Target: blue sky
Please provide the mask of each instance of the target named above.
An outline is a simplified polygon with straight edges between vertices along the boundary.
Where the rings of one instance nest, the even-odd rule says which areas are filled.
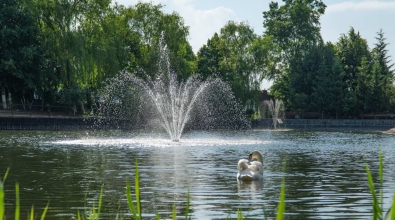
[[[219,32],[226,22],[230,20],[241,22],[246,20],[258,35],[264,32],[262,12],[268,10],[270,0],[163,0],[152,0],[154,4],[165,4],[164,11],[168,13],[175,11],[179,13],[185,20],[185,24],[190,27],[190,32],[189,41],[195,53],[200,49],[215,32]],[[376,41],[377,32],[382,28],[387,39],[389,54],[395,63],[395,0],[323,0],[327,7],[325,14],[321,18],[321,35],[325,41],[337,42],[341,34],[347,33],[351,27],[360,32],[361,36],[366,39],[370,47],[373,48]],[[123,5],[127,6],[136,4],[139,0],[113,0]],[[271,83],[264,83],[263,87],[267,88]],[[149,0],[141,0],[144,2],[152,2]]]

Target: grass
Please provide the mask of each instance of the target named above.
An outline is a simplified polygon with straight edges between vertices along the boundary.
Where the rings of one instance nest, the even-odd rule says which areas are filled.
[[[370,170],[367,164],[365,163],[366,170],[368,181],[370,191],[373,198],[372,204],[372,208],[373,220],[395,220],[395,212],[392,212],[392,210],[395,210],[395,191],[394,193],[393,202],[391,208],[388,210],[386,215],[384,217],[383,202],[383,182],[384,184],[383,175],[383,159],[382,152],[380,149],[379,158],[379,187],[380,185],[379,195],[376,194],[376,191],[372,175],[371,174]]]
[[[4,199],[5,195],[4,190],[4,183],[8,175],[10,169],[8,168],[3,178],[3,180],[0,179],[0,220],[6,219],[5,212],[5,204]],[[15,185],[15,194],[16,198],[15,211],[14,220],[19,220],[20,218],[20,204],[19,189],[19,185],[17,182]],[[32,205],[32,206],[29,213],[28,219],[33,220],[35,219],[34,209],[34,205]],[[40,220],[44,220],[47,212],[49,208],[49,201],[46,207],[45,207],[41,216]]]
[[[383,202],[383,158],[382,153],[380,150],[379,159],[379,183],[380,189],[378,193],[376,193],[375,185],[369,168],[367,164],[365,164],[369,189],[373,199],[372,204],[372,210],[373,220],[395,220],[395,212],[391,212],[395,209],[395,202],[393,202],[390,209],[384,217]],[[139,220],[143,219],[140,190],[138,163],[136,159],[136,165],[134,186],[135,190],[135,198],[133,198],[131,190],[130,181],[126,180],[126,193],[127,203],[133,219]],[[103,186],[100,191],[100,195],[97,207],[94,205],[89,210],[85,209],[82,215],[78,209],[77,213],[77,220],[99,220],[102,206]],[[282,220],[285,216],[285,179],[283,176],[282,180],[280,194],[280,199],[278,204],[276,220]],[[5,206],[4,199],[5,195],[4,190],[4,184],[9,172],[9,168],[4,175],[3,180],[0,179],[0,220],[6,219],[5,214]],[[20,209],[19,186],[17,182],[15,186],[16,201],[15,208],[15,220],[20,220]],[[188,189],[188,195],[186,203],[185,214],[184,219],[192,219],[189,211],[190,207],[190,194]],[[35,219],[34,206],[32,206],[29,213],[28,219],[33,220]],[[173,203],[171,217],[173,220],[177,219],[176,207]],[[236,218],[237,220],[241,220],[245,219],[241,210],[238,208]],[[43,212],[40,219],[44,220],[49,207],[49,201]],[[284,160],[283,171],[285,171],[286,164]],[[160,219],[159,214],[156,214],[156,219]],[[395,200],[395,192],[394,191],[393,201]],[[115,219],[119,219],[118,214]],[[231,219],[229,215],[227,219]]]

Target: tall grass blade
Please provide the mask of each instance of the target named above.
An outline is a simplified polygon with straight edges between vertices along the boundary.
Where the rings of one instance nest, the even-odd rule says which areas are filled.
[[[19,190],[19,185],[17,182],[15,186],[16,201],[15,216],[15,220],[19,220],[20,216],[20,205]]]
[[[89,218],[90,220],[94,220],[95,219],[94,216],[96,216],[96,210],[95,212],[96,209],[94,204],[91,210],[91,212]]]
[[[380,197],[381,211],[383,211],[383,157],[381,149],[380,148],[379,159],[379,170],[380,186]]]
[[[32,205],[30,213],[30,220],[34,220],[34,205]]]
[[[79,209],[78,211],[77,209],[77,220],[82,220],[80,213]]]
[[[393,201],[392,205],[386,214],[384,218],[384,220],[395,220],[395,212],[392,210],[395,210],[395,193],[394,191]]]
[[[160,220],[160,217],[158,213],[156,215],[156,220]]]
[[[101,188],[99,200],[97,215],[95,215],[96,217],[95,219],[99,220],[101,211],[102,202],[102,198],[104,187],[103,185]]]
[[[278,205],[278,210],[276,218],[276,220],[282,220],[284,219],[285,207],[285,177],[283,177],[282,180],[280,196],[280,201]],[[285,173],[286,161],[284,161],[283,170],[284,174]]]
[[[10,168],[7,168],[6,173],[4,175],[2,183],[4,184],[5,181],[8,175]]]
[[[177,220],[176,211],[175,203],[174,205],[173,203],[172,210],[172,218],[173,220]]]
[[[190,201],[190,189],[188,188],[187,202],[186,207],[185,215],[185,219],[189,219],[189,215]]]
[[[49,203],[48,201],[47,205],[43,211],[42,215],[41,216],[40,220],[44,220],[47,212],[49,208]]]
[[[394,220],[395,220],[395,210],[394,212],[395,208],[395,191],[394,194],[392,206],[388,214],[386,215],[388,215],[392,218],[389,219]]]
[[[237,220],[243,220],[242,212],[239,207],[237,214]]]
[[[141,204],[140,195],[139,178],[138,161],[136,158],[136,166],[135,183],[135,187],[136,199],[137,207],[138,219],[142,220]]]
[[[373,220],[376,220],[381,219],[381,211],[378,202],[377,196],[376,196],[374,184],[373,179],[371,175],[371,173],[367,164],[366,165],[366,171],[368,176],[368,180],[370,191],[373,197]]]
[[[3,184],[4,183],[0,182],[0,218],[1,220],[4,219],[5,206],[4,201],[4,193]]]
[[[5,172],[2,182],[0,178],[0,218],[1,220],[4,219],[5,208],[4,197],[5,193],[4,195],[4,183],[8,175],[10,168],[7,168],[6,173]]]
[[[136,211],[134,206],[131,194],[130,187],[130,183],[128,178],[126,185],[126,188],[127,200],[129,208],[133,215],[134,219],[137,219]]]

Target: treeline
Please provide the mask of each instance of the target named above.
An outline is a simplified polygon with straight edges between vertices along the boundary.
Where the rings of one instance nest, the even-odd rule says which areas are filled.
[[[362,116],[366,114],[394,113],[395,101],[394,74],[393,66],[388,55],[387,45],[383,30],[378,31],[374,48],[370,49],[366,41],[352,27],[347,34],[342,34],[337,43],[324,43],[320,34],[319,17],[324,14],[326,7],[324,3],[318,0],[297,1],[285,1],[284,5],[280,6],[276,3],[270,3],[270,10],[263,13],[265,32],[265,36],[272,36],[274,44],[282,50],[277,55],[276,73],[268,76],[275,81],[271,89],[272,94],[278,99],[283,99],[288,109],[300,115],[306,112],[319,112],[334,117],[349,117]]]
[[[149,77],[156,77],[157,71],[155,63],[158,59],[158,44],[160,33],[164,30],[172,67],[181,80],[199,72],[204,78],[215,75],[226,81],[231,85],[236,97],[246,108],[251,115],[258,114],[257,109],[260,84],[263,79],[269,79],[275,81],[270,91],[276,99],[282,99],[287,109],[301,115],[306,112],[317,112],[335,117],[344,116],[357,116],[363,114],[393,112],[395,106],[394,73],[388,54],[386,41],[383,30],[378,30],[376,46],[370,50],[366,41],[352,27],[348,33],[341,35],[337,43],[324,42],[320,33],[320,17],[324,14],[326,6],[321,0],[287,0],[281,5],[271,1],[268,11],[263,12],[263,25],[266,31],[261,35],[256,35],[248,23],[229,21],[219,32],[214,34],[200,49],[195,55],[188,41],[189,27],[185,25],[182,17],[176,12],[169,14],[163,12],[163,5],[155,5],[151,3],[140,3],[127,7],[105,0],[0,0],[0,84],[3,97],[3,108],[6,99],[28,102],[38,99],[49,104],[92,104],[91,96],[102,87],[105,80],[118,74],[121,69],[133,72],[144,78],[146,75],[134,70],[142,68]]]
[[[160,34],[164,30],[172,66],[182,79],[197,72],[197,66],[196,57],[187,39],[189,33],[183,19],[177,13],[167,14],[163,12],[163,6],[150,3],[139,3],[130,7],[114,4],[109,0],[0,0],[0,83],[2,94],[9,100],[30,102],[38,98],[44,102],[54,104],[58,103],[72,105],[92,102],[91,94],[101,88],[106,79],[115,76],[121,70],[127,69],[132,72],[138,68],[142,68],[150,77],[155,77],[156,71],[154,64],[158,58],[157,47]]]

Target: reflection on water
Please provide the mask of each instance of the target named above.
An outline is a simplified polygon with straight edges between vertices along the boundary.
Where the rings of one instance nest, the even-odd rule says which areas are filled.
[[[260,219],[265,215],[272,219],[275,215],[278,203],[282,176],[286,177],[286,219],[367,219],[371,212],[371,201],[365,169],[365,161],[370,167],[374,178],[378,183],[378,158],[379,148],[383,150],[385,171],[384,208],[387,209],[392,201],[395,165],[392,144],[395,140],[395,136],[369,133],[311,132],[289,131],[261,131],[255,130],[236,132],[188,132],[179,143],[169,141],[166,136],[155,134],[130,133],[115,131],[93,133],[87,132],[37,132],[5,131],[0,133],[0,177],[7,167],[12,167],[5,186],[6,192],[7,217],[12,219],[15,201],[13,183],[19,182],[21,189],[22,220],[33,203],[37,214],[41,212],[49,200],[50,208],[46,219],[68,219],[76,217],[77,209],[82,209],[86,206],[91,207],[98,202],[100,187],[104,186],[102,218],[107,219],[114,219],[117,214],[129,216],[125,193],[125,182],[129,177],[133,183],[136,158],[139,163],[142,204],[145,219],[154,218],[157,213],[164,218],[171,216],[172,204],[176,205],[178,215],[184,216],[188,190],[191,196],[191,211],[194,219],[222,219],[230,216],[235,217],[239,208],[246,216]],[[251,150],[260,150],[264,157],[264,180],[260,182],[243,182],[236,179],[238,159],[247,157]],[[287,164],[285,173],[282,172],[282,164],[285,159]]]

